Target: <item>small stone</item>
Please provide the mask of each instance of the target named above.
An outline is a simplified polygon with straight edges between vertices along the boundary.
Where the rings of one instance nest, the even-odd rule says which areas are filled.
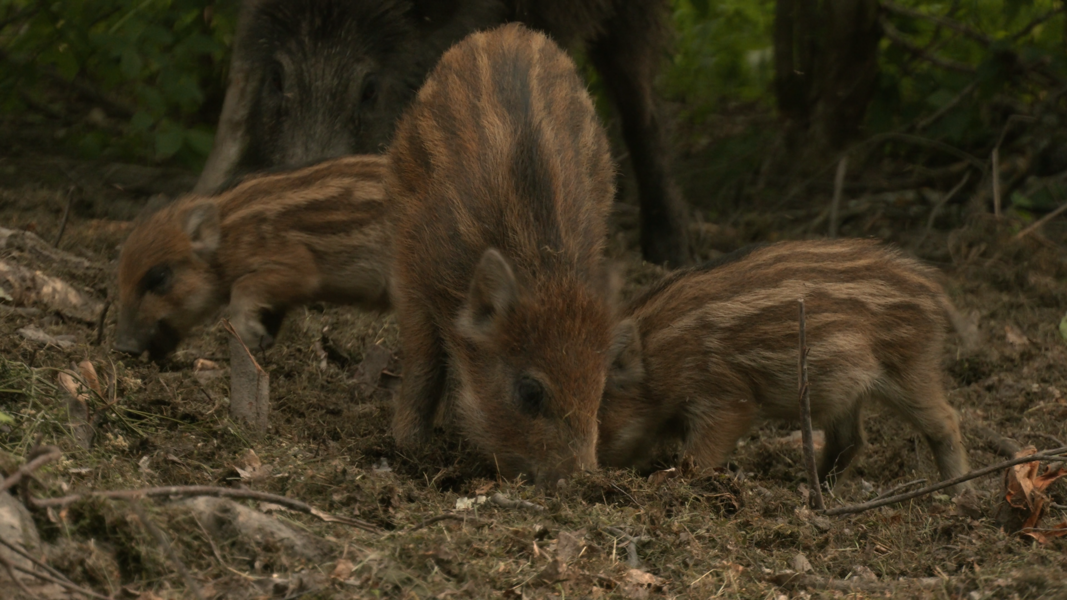
[[[791,565],[794,571],[798,573],[805,573],[813,570],[813,566],[803,553],[798,553],[791,562]]]

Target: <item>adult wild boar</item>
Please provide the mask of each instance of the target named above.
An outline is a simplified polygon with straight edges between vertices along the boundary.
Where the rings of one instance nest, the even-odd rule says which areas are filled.
[[[597,413],[611,355],[613,324],[610,281],[603,256],[607,217],[614,193],[613,172],[607,139],[573,63],[553,41],[520,25],[512,24],[468,37],[445,54],[401,120],[389,156],[386,185],[396,220],[392,296],[400,330],[403,378],[392,423],[399,445],[414,446],[430,434],[439,405],[448,395],[459,427],[507,477],[524,473],[540,485],[551,485],[574,470],[596,467]]]
[[[206,194],[216,192],[233,174],[277,166],[299,166],[303,163],[346,154],[381,152],[389,141],[397,119],[444,50],[471,32],[514,20],[544,31],[564,47],[584,45],[614,101],[638,182],[641,212],[641,248],[647,261],[680,265],[686,261],[688,251],[684,202],[670,175],[664,136],[653,102],[652,82],[666,35],[667,0],[352,0],[246,0],[239,15],[227,91],[213,149],[195,191]]]

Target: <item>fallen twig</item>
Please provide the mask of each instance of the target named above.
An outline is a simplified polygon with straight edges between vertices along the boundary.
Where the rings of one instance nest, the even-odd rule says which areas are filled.
[[[71,186],[68,190],[68,198],[66,206],[60,222],[57,234],[53,246],[58,248],[63,237],[71,209],[75,199],[76,186]]]
[[[63,454],[56,446],[48,446],[40,449],[43,453],[25,464],[4,480],[0,485],[0,492],[7,490],[20,482],[24,476],[31,474],[42,466],[50,462],[57,460]]]
[[[962,188],[968,182],[970,175],[970,171],[966,171],[962,179],[940,200],[937,203],[931,210],[925,230],[922,236],[916,244],[916,248],[924,242],[931,232],[937,215],[940,211]]]
[[[818,510],[826,510],[816,466],[811,416],[810,398],[808,381],[807,356],[809,350],[806,344],[805,319],[805,306],[804,301],[801,297],[798,301],[799,311],[799,326],[798,385],[804,460],[810,485],[813,491],[812,496],[814,507]]]
[[[101,310],[96,329],[95,346],[99,346],[103,343],[104,329],[108,312],[111,305],[111,298],[106,298]]]
[[[905,489],[918,485],[924,484],[928,481],[924,478],[904,483],[896,486],[880,494],[872,500],[877,500],[894,495]]]
[[[628,559],[627,562],[630,567],[635,569],[640,567],[640,561],[637,552],[637,545],[651,541],[651,538],[647,536],[633,536],[619,528],[609,526],[604,528],[604,531],[617,538],[624,540],[623,546],[627,548]]]
[[[504,508],[522,508],[540,511],[545,511],[544,507],[531,502],[519,499],[512,500],[498,492],[493,495],[489,500],[490,503]]]
[[[835,176],[834,189],[829,220],[829,238],[836,239],[838,233],[839,223],[839,215],[840,205],[843,193],[844,182],[848,167],[848,155],[846,154],[840,158]]]
[[[968,481],[990,474],[1015,465],[1035,461],[1056,459],[1067,453],[1067,446],[1062,447],[1040,453],[1005,461],[972,471],[963,475],[928,486],[914,491],[854,505],[835,508],[827,510],[823,513],[830,516],[853,514],[919,497]]]
[[[326,522],[333,522],[349,525],[370,533],[381,534],[381,529],[365,521],[330,515],[298,500],[273,494],[251,490],[208,486],[167,486],[165,487],[147,488],[132,490],[94,491],[58,497],[39,499],[31,498],[32,508],[62,507],[86,498],[94,497],[126,500],[157,496],[205,496],[255,500],[273,503],[301,512],[312,515]]]
[[[164,534],[148,517],[146,513],[136,500],[131,500],[129,503],[130,508],[134,511],[141,523],[149,533],[154,538],[177,569],[195,598],[199,600],[203,600],[203,596],[196,582]]]
[[[1067,203],[1065,203],[1054,210],[1022,230],[1014,236],[1014,240],[1019,240],[1041,227],[1067,210]]]

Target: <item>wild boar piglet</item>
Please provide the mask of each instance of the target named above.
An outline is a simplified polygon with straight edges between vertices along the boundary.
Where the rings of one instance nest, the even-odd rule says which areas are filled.
[[[757,418],[798,420],[798,298],[805,300],[810,400],[814,425],[825,430],[825,445],[817,472],[824,481],[845,469],[864,445],[861,411],[868,399],[876,399],[925,436],[943,478],[953,478],[969,470],[956,412],[947,402],[941,363],[948,322],[959,318],[931,269],[895,250],[868,240],[786,242],[741,250],[703,267],[674,272],[638,295],[623,313],[628,342],[612,367],[600,413],[599,460],[605,466],[639,466],[658,458],[652,450],[680,442],[682,451],[704,467],[720,466]]]
[[[251,178],[216,196],[188,195],[162,207],[145,209],[122,248],[118,267],[119,308],[116,350],[139,355],[147,350],[153,359],[161,359],[172,352],[189,331],[228,304],[228,317],[244,342],[253,349],[271,346],[287,309],[313,301],[328,301],[377,310],[389,309],[388,275],[391,259],[391,240],[383,182],[385,158],[377,156],[356,156],[328,161],[302,169]]]
[[[576,469],[595,467],[596,417],[610,359],[613,325],[610,284],[602,255],[607,217],[614,194],[614,173],[605,133],[571,59],[548,38],[515,24],[467,37],[444,55],[400,123],[391,151],[387,186],[397,217],[392,293],[399,325],[403,379],[396,401],[393,430],[399,445],[412,446],[431,434],[439,404],[448,396],[458,426],[506,476],[525,474],[540,484],[551,485]]]

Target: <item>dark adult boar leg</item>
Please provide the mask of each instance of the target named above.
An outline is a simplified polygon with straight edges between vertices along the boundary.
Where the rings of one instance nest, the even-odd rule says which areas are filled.
[[[661,35],[656,2],[637,2],[619,2],[619,11],[604,28],[604,36],[590,43],[590,55],[610,94],[621,118],[622,131],[638,183],[640,199],[640,243],[644,258],[649,262],[676,267],[686,264],[689,258],[686,205],[669,171],[667,146],[654,104],[652,83],[659,55]]]
[[[392,426],[395,440],[400,447],[410,447],[429,438],[439,403],[444,394],[447,380],[447,357],[438,329],[429,313],[417,306],[417,302],[404,302],[402,297],[397,299],[396,314],[400,332],[400,344],[402,355],[402,388],[395,396],[395,409]]]

